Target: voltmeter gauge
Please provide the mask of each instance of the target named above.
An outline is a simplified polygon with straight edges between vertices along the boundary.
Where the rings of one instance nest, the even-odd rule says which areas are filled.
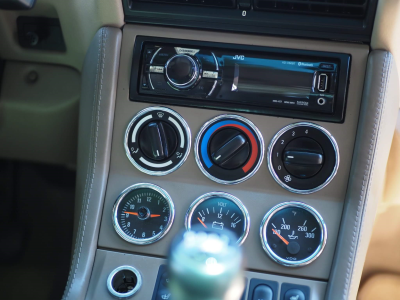
[[[167,234],[171,227],[174,219],[175,212],[172,200],[168,193],[163,189],[156,185],[147,183],[138,183],[124,190],[115,202],[112,214],[112,219],[114,228],[119,236],[130,243],[141,245],[151,244],[159,240]]]
[[[307,265],[317,259],[322,252],[325,246],[327,238],[327,231],[326,226],[321,216],[315,209],[308,205],[300,202],[286,202],[277,205],[270,210],[265,216],[260,227],[260,233],[262,245],[265,251],[274,261],[285,266],[296,267]]]
[[[237,244],[240,245],[244,242],[249,232],[250,224],[250,218],[247,209],[238,198],[230,194],[222,192],[212,192],[201,196],[192,203],[186,215],[185,224],[187,230],[189,230],[196,225],[200,225],[207,229],[220,233],[227,230],[232,232],[237,238]]]

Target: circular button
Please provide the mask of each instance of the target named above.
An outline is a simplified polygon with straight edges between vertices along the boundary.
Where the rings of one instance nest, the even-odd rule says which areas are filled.
[[[199,74],[199,70],[198,65],[194,59],[187,55],[174,55],[166,64],[166,76],[169,83],[175,87],[183,89],[192,86],[198,78]]]

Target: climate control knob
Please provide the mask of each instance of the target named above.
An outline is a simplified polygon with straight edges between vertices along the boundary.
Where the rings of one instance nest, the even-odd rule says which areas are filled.
[[[324,156],[323,151],[320,145],[314,139],[306,137],[300,137],[289,142],[283,151],[283,159],[284,165],[287,171],[292,175],[296,177],[304,179],[313,177],[315,175],[320,171],[323,165],[324,160]]]
[[[171,125],[163,121],[156,121],[146,124],[141,131],[139,138],[139,143],[142,150],[145,156],[153,160],[160,161],[168,158],[174,154],[177,146],[178,138],[177,134]]]
[[[195,84],[199,77],[199,66],[197,62],[191,57],[187,55],[179,54],[170,58],[167,62],[165,68],[166,76],[169,83],[174,87],[181,89],[185,89],[190,87]]]
[[[210,179],[218,183],[225,184],[235,184],[243,182],[253,176],[261,166],[264,153],[264,144],[262,136],[259,130],[252,122],[245,118],[237,115],[220,115],[204,124],[199,133],[196,139],[195,148],[196,161],[201,171]]]
[[[159,176],[168,174],[178,169],[185,161],[189,155],[191,143],[191,135],[189,127],[183,118],[176,112],[168,108],[162,107],[149,107],[139,112],[131,121],[126,129],[124,145],[127,156],[131,163],[138,169],[146,174]]]
[[[268,166],[271,173],[276,182],[288,191],[300,194],[309,194],[321,190],[333,179],[337,172],[340,159],[338,146],[333,136],[324,128],[316,124],[305,122],[290,124],[279,131],[272,140],[268,149]]]

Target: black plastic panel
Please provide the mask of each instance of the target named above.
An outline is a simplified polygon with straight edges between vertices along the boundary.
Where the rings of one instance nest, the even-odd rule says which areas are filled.
[[[369,43],[372,31],[376,8],[377,0],[370,0],[365,4],[368,9],[354,16],[342,13],[332,14],[327,13],[325,6],[315,7],[323,11],[297,11],[288,6],[288,10],[261,10],[254,9],[254,2],[249,0],[238,0],[235,8],[210,7],[201,5],[186,5],[174,3],[166,3],[132,0],[123,0],[124,9],[126,22],[143,24],[166,25],[187,28],[195,28],[235,32],[254,33],[281,36],[291,36],[296,37],[351,41]]]
[[[34,17],[21,16],[17,18],[18,40],[21,47],[32,49],[52,51],[56,51],[65,52],[66,48],[59,19],[54,18]]]
[[[183,40],[157,38],[153,37],[141,37],[137,37],[133,53],[133,58],[130,88],[130,100],[134,101],[204,108],[278,116],[340,123],[344,122],[350,61],[350,55],[338,53],[334,53],[265,47],[261,47],[245,45],[225,44]],[[334,62],[338,67],[337,76],[338,76],[335,94],[335,99],[332,111],[325,111],[305,108],[297,108],[281,105],[266,105],[267,101],[255,101],[256,98],[225,100],[221,95],[203,98],[200,98],[195,95],[191,95],[195,89],[188,92],[176,92],[172,93],[173,89],[168,89],[168,92],[155,90],[143,89],[144,79],[140,74],[144,73],[141,67],[150,57],[144,52],[146,43],[154,43],[161,46],[164,43],[179,47],[184,46],[197,47],[203,49],[218,49],[219,52],[236,50],[239,53],[249,51],[256,55],[271,55],[278,53],[289,60],[305,60]],[[163,77],[163,74],[156,75]],[[160,83],[165,82],[161,80]]]

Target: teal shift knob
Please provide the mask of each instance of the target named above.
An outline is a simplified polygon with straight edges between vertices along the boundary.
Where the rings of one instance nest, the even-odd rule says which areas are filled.
[[[174,240],[171,247],[168,266],[169,268],[170,280],[169,287],[171,294],[171,299],[176,300],[240,300],[244,289],[243,260],[242,250],[236,243],[237,239],[229,232],[214,233],[215,231],[201,229],[199,226],[190,231],[186,231]]]

